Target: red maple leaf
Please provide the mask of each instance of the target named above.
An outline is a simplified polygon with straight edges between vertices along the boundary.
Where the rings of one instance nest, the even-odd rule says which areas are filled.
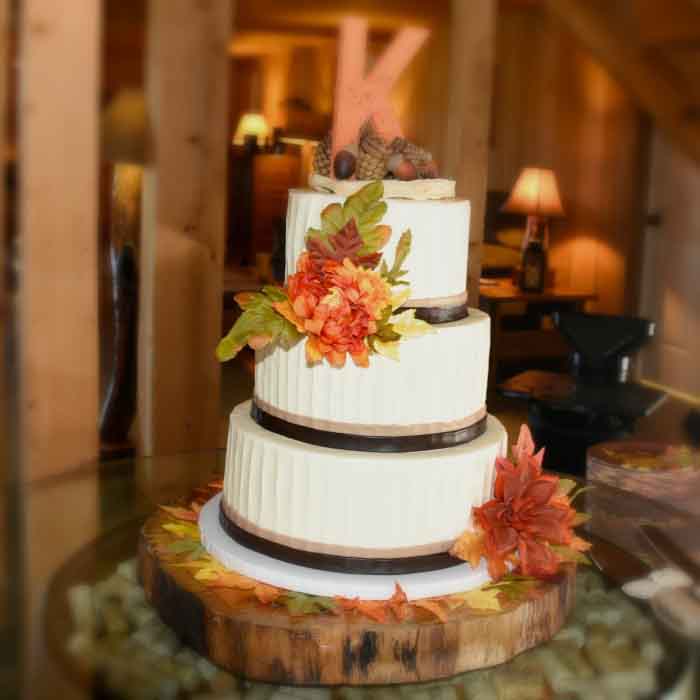
[[[306,246],[315,265],[321,267],[325,260],[333,260],[342,263],[346,257],[354,264],[373,269],[379,262],[381,258],[381,253],[372,253],[360,255],[359,251],[363,247],[364,242],[359,233],[355,219],[351,218],[340,230],[324,239],[317,237],[308,237]]]

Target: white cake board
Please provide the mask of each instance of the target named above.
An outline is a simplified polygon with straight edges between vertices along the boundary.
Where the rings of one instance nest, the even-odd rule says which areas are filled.
[[[383,600],[391,597],[398,582],[410,600],[454,594],[477,588],[491,580],[483,560],[478,568],[463,564],[430,572],[396,575],[371,575],[338,573],[314,569],[284,562],[248,549],[235,541],[224,530],[219,519],[221,494],[217,494],[205,504],[200,513],[199,522],[202,543],[208,553],[227,568],[264,583],[288,590],[319,596],[337,596],[367,600]]]

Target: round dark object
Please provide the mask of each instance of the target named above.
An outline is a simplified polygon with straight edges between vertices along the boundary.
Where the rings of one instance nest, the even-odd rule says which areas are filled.
[[[333,172],[336,179],[349,179],[355,172],[357,159],[354,154],[347,150],[341,150],[335,156],[333,164]]]

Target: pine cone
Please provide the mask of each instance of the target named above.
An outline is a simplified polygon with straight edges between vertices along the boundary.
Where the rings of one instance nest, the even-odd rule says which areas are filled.
[[[331,155],[331,136],[329,132],[320,143],[319,142],[314,151],[313,164],[313,168],[314,172],[324,176],[329,177],[331,172],[331,163],[330,159]]]
[[[405,148],[409,142],[405,138],[396,136],[391,142],[390,146],[392,153],[403,153]]]
[[[423,148],[407,141],[402,151],[401,151],[405,158],[412,162],[418,169],[432,161],[432,154]]]
[[[382,138],[375,134],[369,133],[365,133],[362,138],[359,145],[359,151],[356,170],[356,178],[362,180],[369,180],[384,179],[388,169],[388,160],[391,154],[391,150],[387,143]]]

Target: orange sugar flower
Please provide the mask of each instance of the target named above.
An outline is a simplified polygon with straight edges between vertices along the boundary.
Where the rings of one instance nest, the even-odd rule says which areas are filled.
[[[473,510],[474,520],[484,534],[484,547],[491,577],[499,579],[507,572],[506,562],[517,552],[521,573],[527,576],[546,577],[556,573],[561,559],[549,545],[565,545],[580,550],[586,546],[585,542],[574,536],[573,525],[576,514],[567,497],[559,492],[559,477],[542,473],[542,451],[536,454],[529,431],[525,427],[513,451],[516,464],[505,458],[497,458],[494,498]]]
[[[287,292],[297,327],[307,334],[306,355],[308,363],[313,364],[325,358],[332,366],[343,367],[348,353],[358,366],[366,367],[368,363],[368,350],[366,338],[377,331],[376,322],[390,303],[391,289],[378,273],[356,266],[347,257],[342,263],[332,260],[326,260],[319,266],[307,252],[300,255],[297,265],[297,272],[288,279]]]

